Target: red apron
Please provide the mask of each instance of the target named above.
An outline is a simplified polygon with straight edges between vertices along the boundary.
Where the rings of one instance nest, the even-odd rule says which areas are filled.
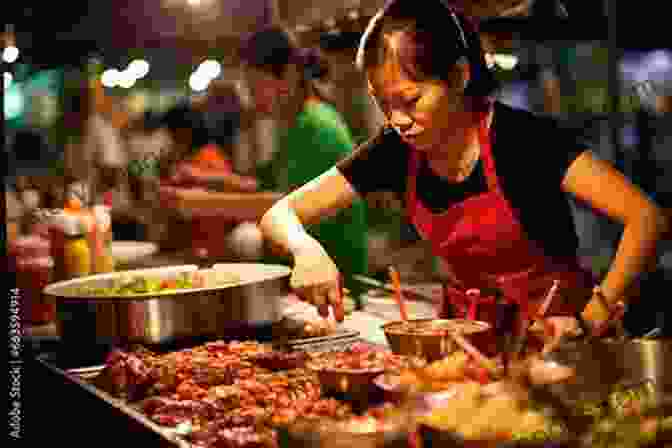
[[[573,315],[582,308],[590,297],[594,280],[591,273],[581,267],[576,256],[569,259],[552,259],[544,254],[540,247],[528,238],[514,210],[503,193],[498,179],[487,127],[482,123],[480,131],[481,158],[488,187],[486,192],[468,198],[461,202],[453,204],[442,213],[433,213],[422,204],[416,193],[416,180],[420,165],[421,153],[411,149],[408,184],[406,202],[409,219],[423,238],[432,242],[434,254],[441,257],[451,266],[460,286],[451,285],[444,288],[443,302],[440,307],[439,317],[448,319],[451,308],[458,317],[468,316],[472,298],[465,293],[470,288],[498,287],[507,299],[518,303],[522,312],[529,317],[534,313],[555,280],[560,281],[559,298],[554,300],[547,314],[551,315]],[[470,317],[495,325],[495,298],[481,298],[476,315]],[[572,304],[566,297],[572,298]]]

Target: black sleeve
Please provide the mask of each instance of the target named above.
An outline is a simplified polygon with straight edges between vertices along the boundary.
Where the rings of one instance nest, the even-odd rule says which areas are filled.
[[[360,145],[347,157],[339,161],[336,166],[352,186],[361,196],[376,191],[388,191],[401,193],[405,191],[409,151],[394,130],[385,126],[377,135]]]
[[[532,181],[546,185],[555,190],[561,185],[569,168],[579,155],[589,149],[589,145],[583,133],[571,128],[567,124],[549,116],[532,114],[532,113],[500,104],[498,110],[499,116],[495,118],[495,132],[497,143],[493,149],[496,160],[500,160],[509,182],[514,183]]]
[[[538,117],[539,123],[540,134],[543,138],[540,150],[535,158],[539,164],[538,167],[545,167],[539,171],[552,176],[548,179],[555,185],[560,185],[563,181],[568,170],[573,162],[584,152],[589,149],[590,145],[582,133],[555,119],[548,117]]]

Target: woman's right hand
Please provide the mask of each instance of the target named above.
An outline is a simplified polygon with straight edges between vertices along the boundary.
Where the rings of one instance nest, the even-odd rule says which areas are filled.
[[[294,268],[290,280],[290,285],[299,298],[317,307],[320,315],[326,318],[329,314],[329,307],[332,307],[335,319],[340,322],[344,319],[342,283],[341,274],[333,261],[319,243],[315,242],[307,247],[294,251]]]

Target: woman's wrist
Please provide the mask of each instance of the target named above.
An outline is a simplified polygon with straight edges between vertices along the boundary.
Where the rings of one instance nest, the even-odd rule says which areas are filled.
[[[590,327],[590,330],[593,335],[598,335],[604,333],[609,326],[621,320],[625,309],[624,302],[610,298],[605,294],[600,286],[594,288],[591,299],[580,315],[582,325]]]

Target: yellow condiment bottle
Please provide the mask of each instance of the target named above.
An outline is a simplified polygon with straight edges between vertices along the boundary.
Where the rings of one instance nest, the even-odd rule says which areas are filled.
[[[92,266],[91,257],[91,253],[87,239],[85,230],[79,217],[72,215],[65,215],[63,218],[63,230],[65,238],[63,252],[63,258],[64,274],[68,279],[90,275]]]
[[[96,245],[96,255],[94,263],[95,267],[95,273],[105,273],[114,272],[115,268],[115,263],[111,251],[112,232],[111,231],[111,217],[107,206],[102,205],[98,205],[93,207],[93,213],[95,221],[95,236],[94,240]]]

